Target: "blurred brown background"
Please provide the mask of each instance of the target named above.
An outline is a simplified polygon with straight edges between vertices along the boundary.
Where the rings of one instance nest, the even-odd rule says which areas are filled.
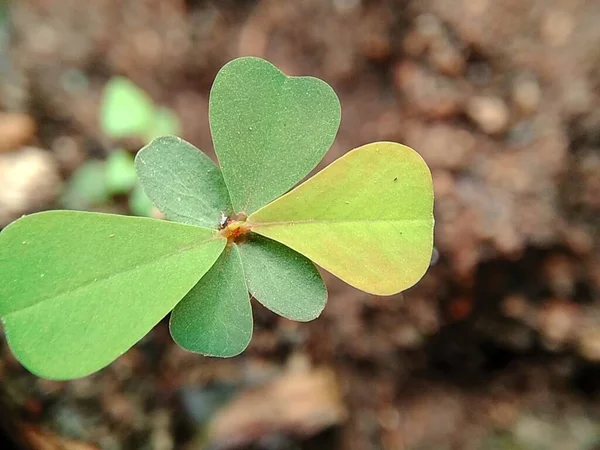
[[[211,82],[221,65],[239,55],[263,56],[291,75],[315,75],[328,81],[341,97],[343,116],[338,138],[320,168],[352,148],[380,139],[406,143],[420,152],[432,169],[436,194],[436,258],[430,271],[416,287],[396,297],[378,298],[357,291],[326,275],[331,298],[321,318],[302,325],[279,318],[254,303],[255,333],[249,349],[236,359],[210,359],[184,352],[171,341],[166,322],[108,368],[91,377],[70,382],[50,382],[26,373],[2,342],[0,361],[4,427],[27,448],[46,450],[196,449],[469,450],[591,450],[600,448],[600,2],[595,0],[221,0],[27,0],[1,3],[8,11],[0,25],[0,228],[26,212],[59,207],[59,193],[74,171],[89,158],[105,158],[115,145],[100,131],[98,118],[101,90],[112,75],[127,75],[156,100],[174,109],[183,123],[182,137],[211,152],[206,103]]]

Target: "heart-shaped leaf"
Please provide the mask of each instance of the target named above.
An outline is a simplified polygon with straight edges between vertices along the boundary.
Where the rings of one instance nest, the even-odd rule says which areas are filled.
[[[422,277],[429,265],[433,246],[433,192],[431,175],[426,164],[414,150],[396,143],[380,142],[363,146],[348,153],[293,190],[250,216],[247,220],[253,231],[289,246],[348,283],[362,290],[379,295],[391,295],[412,286]]]
[[[331,87],[321,80],[310,77],[288,77],[267,61],[257,58],[245,57],[231,61],[222,68],[216,77],[210,94],[209,111],[211,131],[214,145],[235,212],[249,214],[285,192],[312,170],[330,147],[338,130],[341,115],[339,100]]]
[[[318,271],[312,262],[300,254],[282,244],[258,235],[252,235],[248,240],[239,244],[239,248],[243,263],[246,280],[250,293],[265,307],[286,318],[298,321],[309,321],[318,317],[325,306],[327,299],[327,291],[324,283]]]
[[[253,323],[251,306],[239,252],[235,244],[228,247],[210,270],[176,307],[171,315],[170,328],[173,339],[186,350],[211,356],[230,357],[238,355],[248,346],[252,335]]]
[[[225,239],[216,236],[213,230],[144,218],[69,211],[52,211],[27,216],[11,224],[0,233],[0,269],[2,276],[0,287],[0,312],[10,347],[24,366],[37,375],[53,379],[69,379],[85,376],[107,365],[131,347],[168,313],[211,267],[225,246]]]
[[[218,228],[223,213],[227,216],[232,212],[228,192],[219,169],[208,156],[186,141],[174,136],[166,136],[155,139],[136,154],[135,165],[141,183],[145,192],[158,208],[171,220],[188,224],[214,228]]]

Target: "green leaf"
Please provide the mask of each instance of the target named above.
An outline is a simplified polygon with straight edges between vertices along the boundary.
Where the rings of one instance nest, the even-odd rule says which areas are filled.
[[[408,288],[413,285],[423,276],[429,265],[433,246],[433,192],[431,175],[426,164],[414,150],[396,143],[380,142],[366,145],[348,153],[298,187],[250,216],[247,221],[253,231],[287,245],[353,286],[373,294],[390,295]]]
[[[151,217],[153,212],[154,207],[153,203],[146,194],[140,184],[136,184],[134,188],[129,197],[129,201],[128,201],[130,212],[137,216],[146,217]]]
[[[239,248],[243,263],[246,280],[250,293],[265,307],[282,316],[295,321],[309,321],[318,317],[325,306],[327,299],[327,291],[324,283],[318,271],[312,262],[293,250],[275,241],[253,234],[247,241],[239,244]]]
[[[90,160],[85,163],[74,172],[61,198],[61,202],[66,209],[85,210],[107,201],[110,197],[106,184],[105,168],[105,161]]]
[[[106,186],[110,195],[126,194],[132,190],[136,184],[137,180],[133,157],[126,150],[115,150],[107,157],[105,168]]]
[[[222,215],[229,215],[231,211],[229,196],[220,171],[210,158],[188,142],[173,136],[166,136],[155,139],[137,154],[135,164],[140,181],[147,195],[162,212],[171,220],[183,223],[214,228],[218,228]]]
[[[146,141],[149,142],[158,137],[168,135],[178,135],[181,131],[181,125],[177,116],[173,110],[163,107],[158,107],[154,116],[152,124],[146,133]]]
[[[249,214],[285,192],[310,172],[322,158],[333,142],[340,123],[340,103],[333,89],[323,81],[312,77],[288,77],[268,62],[259,58],[245,57],[231,61],[222,68],[216,77],[210,93],[209,110],[210,122],[214,145],[235,212]]]
[[[211,267],[225,246],[225,240],[216,236],[213,230],[143,218],[70,211],[50,211],[27,216],[11,224],[0,233],[0,312],[9,345],[23,365],[39,376],[52,379],[69,379],[85,376],[107,365],[131,347],[168,313]]]
[[[137,136],[145,136],[148,129],[152,126],[155,114],[155,109],[153,101],[146,93],[127,78],[117,76],[110,79],[105,88],[102,99],[100,116],[102,129],[109,136],[113,138],[119,138]]]
[[[227,247],[219,259],[210,270],[175,308],[171,315],[170,328],[173,339],[184,349],[209,356],[226,357],[236,356],[246,349],[251,339],[253,326],[252,312],[241,260],[238,248],[235,244]]]

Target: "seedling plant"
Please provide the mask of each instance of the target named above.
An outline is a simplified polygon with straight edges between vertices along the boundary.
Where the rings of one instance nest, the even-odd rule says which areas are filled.
[[[220,166],[192,145],[174,136],[157,137],[136,155],[135,168],[144,191],[168,220],[74,211],[50,211],[24,216],[0,232],[0,312],[8,343],[19,361],[34,374],[51,379],[68,379],[86,376],[108,365],[138,341],[169,312],[171,337],[184,349],[210,356],[229,357],[240,354],[249,344],[253,327],[250,295],[273,312],[297,322],[317,319],[325,305],[328,292],[314,262],[354,287],[376,295],[392,295],[413,286],[424,274],[431,259],[433,228],[433,199],[431,173],[416,151],[395,142],[375,142],[350,151],[311,178],[294,188],[319,162],[333,143],[341,119],[340,104],[331,86],[313,77],[288,77],[264,59],[245,57],[228,62],[217,75],[210,93],[209,117],[213,143]]]
[[[111,150],[106,160],[91,159],[83,164],[72,176],[60,201],[65,208],[79,210],[100,209],[114,198],[120,196],[127,196],[129,209],[134,215],[151,216],[153,211],[153,204],[143,190],[136,175],[133,157],[130,152],[118,147]],[[113,142],[128,138],[136,138],[147,144],[157,137],[164,135],[176,135],[180,133],[181,126],[177,117],[171,109],[156,104],[147,93],[129,79],[121,76],[114,76],[107,83],[102,93],[100,113],[100,130]]]

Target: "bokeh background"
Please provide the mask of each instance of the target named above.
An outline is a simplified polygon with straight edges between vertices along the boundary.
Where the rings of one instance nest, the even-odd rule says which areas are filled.
[[[171,109],[179,120],[182,137],[211,153],[207,113],[208,89],[219,67],[238,55],[264,56],[290,75],[316,75],[333,85],[342,100],[343,116],[339,136],[320,168],[350,149],[375,140],[394,140],[413,146],[431,166],[435,186],[436,250],[431,269],[417,287],[389,299],[361,293],[325,274],[331,297],[321,319],[301,325],[275,316],[254,302],[255,332],[248,351],[233,359],[211,359],[184,352],[171,341],[165,321],[110,367],[88,378],[67,382],[44,381],[24,371],[0,339],[1,424],[6,436],[21,448],[48,450],[208,449],[457,450],[600,450],[600,2],[589,0],[92,0],[0,0],[0,228],[24,213],[72,206],[73,195],[89,209],[125,213],[135,210],[130,191],[103,193],[96,170],[119,151],[132,156],[143,143],[140,139],[114,139],[101,127],[103,89],[118,75],[129,78],[158,104]],[[117,180],[129,176],[126,162],[117,171]]]

